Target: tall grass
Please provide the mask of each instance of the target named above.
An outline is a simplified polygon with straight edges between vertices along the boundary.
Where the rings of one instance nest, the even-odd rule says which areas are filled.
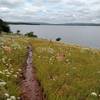
[[[47,100],[99,100],[100,98],[100,51],[87,48],[83,48],[78,46],[75,46],[65,45],[61,43],[57,43],[51,42],[51,43],[43,41],[39,41],[33,41],[34,53],[33,60],[37,70],[37,76],[41,82],[42,85],[44,89],[45,95],[46,93]]]
[[[23,37],[17,37],[7,36],[3,36],[1,37],[0,38],[0,100],[6,100],[7,98],[11,99],[9,98],[17,98],[15,99],[19,98],[20,92],[19,82],[19,78],[21,70],[22,67],[24,62],[25,62],[26,54],[26,48],[28,43],[27,39],[26,41]]]

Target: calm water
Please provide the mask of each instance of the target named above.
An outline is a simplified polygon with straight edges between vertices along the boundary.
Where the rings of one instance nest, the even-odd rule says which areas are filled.
[[[67,43],[76,44],[83,46],[96,48],[100,48],[100,26],[55,26],[39,25],[10,25],[12,31],[15,32],[18,30],[21,30],[21,33],[25,34],[24,33],[32,31],[35,32],[36,35],[38,35],[38,37],[42,38],[55,40],[57,37],[61,37],[63,42]]]

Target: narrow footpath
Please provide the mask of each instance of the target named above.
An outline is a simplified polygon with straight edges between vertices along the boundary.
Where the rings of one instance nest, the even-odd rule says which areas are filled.
[[[29,45],[28,50],[28,55],[25,68],[24,67],[23,73],[23,77],[24,77],[21,83],[21,90],[22,94],[21,95],[21,100],[44,100],[43,98],[43,94],[40,84],[39,86],[39,82],[37,80],[36,75],[35,68],[32,64],[33,59],[31,58],[33,58],[32,53],[32,49],[31,45]]]

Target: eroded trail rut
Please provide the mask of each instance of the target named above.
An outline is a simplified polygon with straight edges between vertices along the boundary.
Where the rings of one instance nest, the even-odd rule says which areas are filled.
[[[37,80],[36,75],[35,68],[32,64],[33,59],[31,58],[33,58],[32,55],[32,49],[31,44],[28,48],[28,55],[25,68],[24,67],[23,75],[24,79],[22,81],[21,85],[21,89],[22,95],[21,96],[21,100],[43,100],[43,95],[41,87],[39,84],[39,82]]]

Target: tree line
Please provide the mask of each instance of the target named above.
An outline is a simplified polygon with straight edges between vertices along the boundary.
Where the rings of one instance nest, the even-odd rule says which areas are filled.
[[[0,20],[0,34],[1,32],[5,32],[9,33],[10,32],[10,28],[6,22],[4,22],[1,18]]]
[[[10,35],[11,32],[10,27],[8,25],[8,23],[7,23],[1,19],[0,20],[0,34],[3,32],[9,33]],[[33,33],[35,32],[29,32],[25,34],[25,36],[32,37],[33,37],[37,38],[38,36]],[[18,31],[14,34],[17,35],[22,35],[20,32],[20,30],[16,30]],[[62,39],[59,37],[55,39],[57,40],[55,41],[60,41]]]
[[[3,32],[9,33],[10,35],[11,32],[10,27],[8,25],[8,23],[7,23],[1,19],[0,20],[0,34]],[[30,33],[26,33],[25,36],[32,37],[36,37],[38,36],[33,33],[35,32],[28,32]],[[17,35],[21,35],[20,32],[20,30],[16,30],[18,31],[14,34]]]

